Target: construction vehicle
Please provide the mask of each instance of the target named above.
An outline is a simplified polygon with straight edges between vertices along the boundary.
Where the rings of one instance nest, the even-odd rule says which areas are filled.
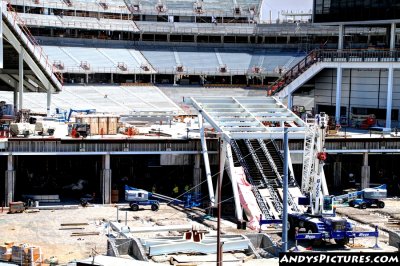
[[[70,125],[69,126],[68,131],[70,136],[73,138],[79,138],[81,137],[86,138],[90,133],[90,124],[84,123],[74,123]]]
[[[138,211],[140,206],[151,206],[151,211],[158,211],[160,204],[159,200],[165,201],[169,204],[178,205],[184,205],[185,208],[190,208],[198,206],[200,204],[193,200],[192,194],[190,193],[185,194],[185,201],[180,200],[170,197],[156,193],[152,193],[142,189],[135,188],[125,185],[125,200],[129,202],[129,207],[134,211]]]
[[[324,148],[325,137],[328,120],[328,116],[324,113],[320,113],[316,118],[314,123],[310,127],[305,138],[305,149],[304,156],[309,158],[307,163],[303,163],[303,169],[302,192],[307,197],[299,199],[299,205],[309,205],[307,212],[293,212],[288,214],[288,234],[298,240],[305,239],[312,240],[314,244],[318,244],[325,240],[333,239],[338,245],[346,245],[350,239],[357,237],[378,236],[378,231],[364,232],[357,232],[353,231],[352,224],[344,218],[335,216],[335,210],[333,202],[334,197],[329,195],[323,168],[327,155]]]
[[[56,108],[56,115],[59,122],[69,122],[73,113],[78,113],[91,114],[96,113],[96,109],[70,109],[67,116],[67,111],[60,108]]]
[[[360,209],[364,209],[368,207],[376,206],[379,208],[385,208],[385,203],[381,200],[387,197],[387,193],[386,184],[373,188],[367,188],[360,191],[351,192],[349,193],[334,197],[333,199],[335,204],[342,204],[347,202],[350,207],[354,207],[358,206]]]

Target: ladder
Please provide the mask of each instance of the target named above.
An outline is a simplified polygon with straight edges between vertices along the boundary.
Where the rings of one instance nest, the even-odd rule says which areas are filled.
[[[268,180],[264,173],[264,170],[262,165],[252,145],[248,139],[246,139],[245,142],[256,165],[270,194],[274,208],[281,215],[283,210],[282,203],[279,199],[279,198],[275,190]]]
[[[283,182],[282,177],[279,172],[277,167],[268,149],[263,140],[264,139],[258,139],[258,141],[263,151],[266,156],[271,167],[275,173],[281,185]],[[300,211],[292,196],[288,190],[288,203],[291,207],[294,212],[298,212]],[[274,142],[274,146],[276,147],[275,144]]]
[[[303,164],[302,183],[301,190],[303,194],[307,194],[311,192],[313,187],[314,177],[313,179],[314,168],[314,164],[316,153],[315,155],[316,133],[316,128],[315,123],[306,125],[306,128],[304,146]]]
[[[240,150],[235,140],[231,140],[231,146],[236,154],[238,158],[240,165],[242,166],[245,173],[249,181],[252,186],[252,191],[255,197],[260,208],[262,213],[266,219],[273,219],[269,209],[262,197],[262,196],[259,191],[257,186],[255,185],[253,180],[249,172],[247,163],[246,162],[242,155]]]

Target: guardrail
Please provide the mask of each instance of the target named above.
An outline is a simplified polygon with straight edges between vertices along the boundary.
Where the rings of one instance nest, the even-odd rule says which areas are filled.
[[[400,50],[374,49],[362,49],[358,50],[354,49],[348,50],[321,50],[317,49],[312,51],[298,63],[286,72],[272,84],[268,87],[268,95],[276,94],[298,77],[314,64],[320,62],[396,62],[400,61]]]
[[[48,56],[44,52],[44,51],[33,36],[25,25],[22,19],[18,15],[18,13],[14,10],[9,1],[2,1],[3,8],[2,9],[3,16],[12,27],[13,29],[18,35],[17,37],[20,39],[21,44],[31,52],[38,61],[50,78],[55,86],[60,90],[63,84],[63,79],[61,74],[54,68],[53,64],[49,60]]]

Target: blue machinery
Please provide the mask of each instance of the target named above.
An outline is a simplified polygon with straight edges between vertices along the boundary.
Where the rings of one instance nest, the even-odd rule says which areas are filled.
[[[190,208],[199,206],[198,197],[189,192],[184,194],[184,200],[178,200],[178,199],[159,194],[149,192],[145,190],[135,188],[125,185],[125,200],[129,202],[130,208],[134,211],[138,211],[140,206],[151,206],[151,210],[158,211],[160,203],[159,200],[165,201],[169,204],[178,205],[182,205],[186,208]]]

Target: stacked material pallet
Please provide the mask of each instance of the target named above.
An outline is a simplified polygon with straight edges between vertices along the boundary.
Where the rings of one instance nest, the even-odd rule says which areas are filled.
[[[0,261],[12,262],[21,265],[32,266],[41,265],[42,261],[42,255],[40,247],[30,246],[27,244],[14,245],[14,242],[6,242],[4,245],[0,245]]]
[[[90,134],[93,135],[116,135],[118,131],[118,124],[119,116],[107,115],[82,115],[80,116],[76,116],[76,119],[77,123],[81,123],[90,124]]]
[[[2,245],[0,245],[0,261],[10,261],[12,256],[12,247],[14,243],[12,242],[6,242]]]

